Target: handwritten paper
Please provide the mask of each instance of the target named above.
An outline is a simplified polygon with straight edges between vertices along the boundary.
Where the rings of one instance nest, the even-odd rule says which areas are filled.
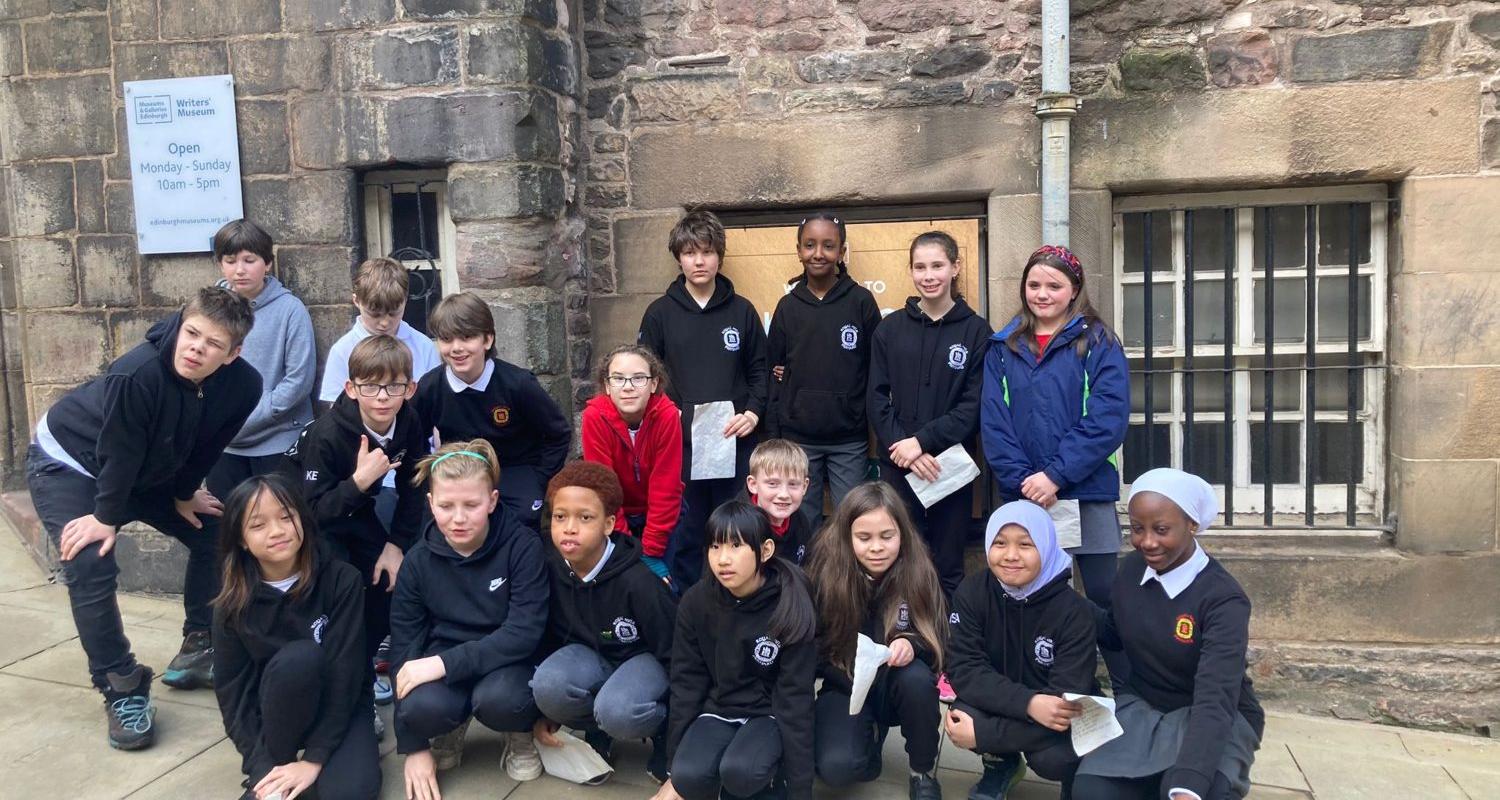
[[[861,711],[870,688],[880,667],[890,658],[890,649],[884,645],[876,643],[863,633],[857,636],[857,644],[849,705],[849,713],[852,717]]]
[[[922,503],[924,508],[928,508],[957,491],[969,485],[980,473],[979,468],[962,445],[954,445],[935,456],[940,469],[938,480],[930,482],[925,481],[913,472],[907,474],[906,478],[914,493]]]
[[[691,480],[701,480],[735,478],[736,454],[736,437],[724,437],[724,429],[735,414],[734,406],[731,401],[718,401],[709,403],[697,404],[693,407],[691,433],[692,447]]]
[[[1076,754],[1081,757],[1123,734],[1123,730],[1114,716],[1115,702],[1112,698],[1071,693],[1064,693],[1063,698],[1068,701],[1079,703],[1083,709],[1082,715],[1073,719],[1070,727],[1072,744]]]
[[[1079,501],[1075,499],[1058,499],[1048,511],[1054,522],[1058,546],[1063,549],[1082,546],[1081,518]]]

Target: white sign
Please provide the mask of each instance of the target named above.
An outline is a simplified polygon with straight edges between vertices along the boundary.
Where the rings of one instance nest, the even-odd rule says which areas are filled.
[[[125,82],[124,90],[138,252],[145,254],[211,251],[212,238],[221,226],[243,216],[238,140],[232,75]]]

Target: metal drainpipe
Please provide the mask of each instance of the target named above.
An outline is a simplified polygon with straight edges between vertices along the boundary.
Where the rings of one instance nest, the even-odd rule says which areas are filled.
[[[1041,155],[1042,243],[1069,246],[1070,143],[1070,123],[1079,106],[1079,98],[1071,93],[1069,72],[1070,58],[1069,35],[1070,10],[1068,0],[1042,0],[1042,93],[1035,103],[1035,114],[1041,121]]]

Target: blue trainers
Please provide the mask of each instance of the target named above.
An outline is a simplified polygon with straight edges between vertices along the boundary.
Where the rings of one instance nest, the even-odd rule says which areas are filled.
[[[374,700],[377,705],[383,705],[390,704],[393,699],[393,690],[390,678],[386,676],[377,675],[373,683]]]
[[[166,685],[175,689],[187,690],[213,687],[213,649],[210,631],[196,631],[186,634],[179,652],[171,661],[164,672],[161,681]]]
[[[1027,771],[1019,754],[1010,754],[1002,757],[983,755],[983,772],[980,779],[969,792],[969,800],[1005,800],[1011,790],[1019,783]]]

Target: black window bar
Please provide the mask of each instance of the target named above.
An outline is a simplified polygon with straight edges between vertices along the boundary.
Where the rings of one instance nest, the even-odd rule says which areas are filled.
[[[391,250],[386,256],[404,264],[412,262],[426,262],[426,266],[408,270],[408,300],[403,320],[421,333],[428,334],[428,321],[433,310],[444,295],[440,268],[434,250],[438,245],[438,230],[428,231],[427,208],[423,206],[426,186],[444,184],[441,180],[392,180],[371,184],[385,190],[390,202],[392,235]],[[397,194],[413,196],[412,216],[415,222],[415,240],[411,239],[411,233],[397,226]],[[414,186],[412,192],[396,192],[395,186]],[[437,206],[432,209],[436,223]]]

